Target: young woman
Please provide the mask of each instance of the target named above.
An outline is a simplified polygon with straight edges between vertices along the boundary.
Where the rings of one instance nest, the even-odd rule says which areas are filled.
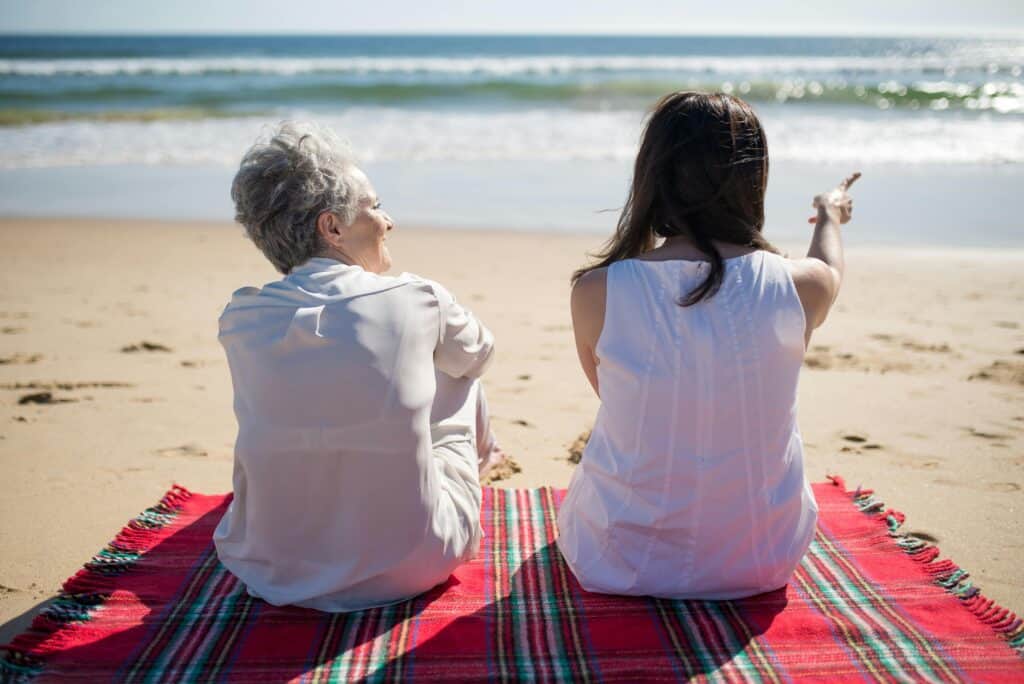
[[[648,121],[636,162],[632,188],[616,230],[597,263],[575,273],[571,304],[579,361],[602,402],[593,432],[560,511],[558,545],[581,585],[592,591],[677,598],[731,599],[784,587],[807,548],[815,530],[817,507],[803,473],[803,452],[796,414],[797,382],[804,352],[813,330],[823,322],[838,292],[844,269],[840,227],[853,213],[847,190],[860,174],[853,174],[832,191],[814,197],[814,230],[806,258],[783,258],[762,234],[768,167],[766,136],[748,104],[728,95],[681,92],[663,98]]]

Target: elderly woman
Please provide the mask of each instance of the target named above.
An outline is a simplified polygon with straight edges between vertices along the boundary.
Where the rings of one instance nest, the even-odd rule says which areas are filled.
[[[229,360],[239,427],[234,460],[234,499],[213,535],[220,561],[246,585],[250,594],[276,605],[293,604],[336,613],[403,601],[446,580],[454,568],[473,557],[479,546],[480,474],[504,459],[489,429],[480,377],[493,356],[493,335],[441,285],[413,275],[385,276],[392,263],[385,243],[394,226],[369,181],[334,135],[320,127],[287,123],[246,153],[231,188],[238,219],[258,248],[285,277],[262,288],[245,287],[235,293],[221,316],[219,337]]]

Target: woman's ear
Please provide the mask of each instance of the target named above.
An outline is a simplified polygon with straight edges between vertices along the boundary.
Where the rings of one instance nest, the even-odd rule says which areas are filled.
[[[343,240],[343,226],[337,216],[327,210],[318,215],[316,223],[316,229],[322,241],[326,244],[336,248],[340,247]]]

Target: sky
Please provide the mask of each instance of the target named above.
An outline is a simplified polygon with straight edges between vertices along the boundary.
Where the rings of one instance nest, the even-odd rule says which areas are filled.
[[[1024,0],[836,0],[814,3],[803,0],[516,0],[498,3],[485,0],[333,0],[0,0],[0,33],[440,33],[580,33],[649,34],[924,35],[985,35],[1024,37]]]

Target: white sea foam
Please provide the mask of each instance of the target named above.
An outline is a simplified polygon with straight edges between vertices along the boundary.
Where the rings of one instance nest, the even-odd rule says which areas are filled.
[[[0,59],[0,75],[28,76],[79,75],[107,76],[114,75],[198,75],[210,73],[243,73],[289,75],[308,73],[399,74],[422,74],[427,73],[461,75],[478,74],[499,77],[522,75],[550,75],[595,72],[637,71],[747,74],[754,77],[765,74],[784,74],[934,72],[950,73],[965,69],[1010,72],[1024,63],[1024,48],[1014,47],[991,51],[965,51],[960,53],[880,56],[803,56],[747,55],[734,57],[714,56],[614,56],[533,55],[518,57],[475,56],[467,57],[217,57],[50,59]]]
[[[632,160],[643,123],[640,112],[604,111],[535,110],[519,112],[452,112],[375,107],[350,109],[335,115],[288,112],[290,118],[316,118],[350,139],[361,158],[368,161]],[[924,164],[977,164],[1024,163],[1024,119],[981,116],[956,116],[922,111],[911,117],[870,116],[838,118],[833,115],[786,111],[779,107],[761,110],[773,159],[829,162]],[[246,147],[272,122],[258,118],[189,121],[121,122],[70,121],[32,126],[0,128],[0,168],[17,168],[125,164],[168,165],[235,165]]]

